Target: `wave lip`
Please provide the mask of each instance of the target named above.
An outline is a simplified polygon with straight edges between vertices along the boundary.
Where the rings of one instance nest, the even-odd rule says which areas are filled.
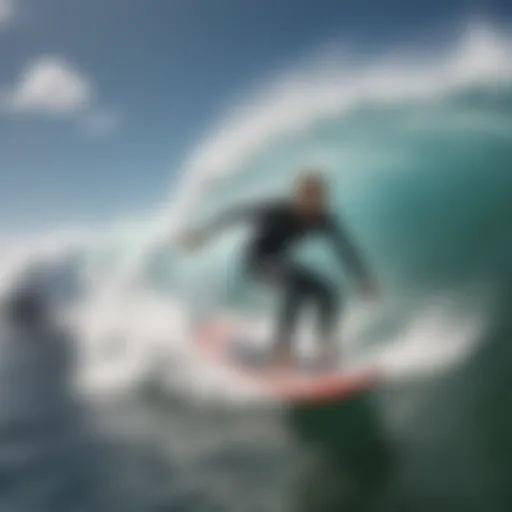
[[[441,55],[419,58],[402,50],[382,56],[375,62],[366,63],[358,67],[347,64],[346,53],[342,45],[329,45],[326,51],[315,55],[313,59],[280,75],[241,103],[232,106],[231,110],[210,132],[185,164],[184,184],[173,197],[180,204],[187,204],[213,181],[237,171],[260,149],[276,138],[299,132],[321,119],[344,115],[350,108],[362,104],[429,100],[431,96],[441,95],[455,89],[475,84],[492,82],[508,77],[512,72],[509,58],[512,48],[510,36],[484,24],[469,24],[452,46]]]

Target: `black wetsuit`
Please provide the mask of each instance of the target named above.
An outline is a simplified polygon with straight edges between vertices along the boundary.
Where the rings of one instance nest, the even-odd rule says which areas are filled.
[[[231,223],[246,220],[254,224],[256,232],[250,241],[246,255],[246,266],[251,276],[274,285],[284,291],[284,298],[278,316],[276,339],[278,343],[286,344],[290,342],[301,306],[308,300],[314,301],[319,309],[319,322],[320,332],[324,340],[329,340],[332,334],[338,301],[336,292],[330,284],[310,270],[291,261],[287,254],[292,245],[307,235],[319,233],[325,234],[333,241],[338,256],[360,280],[366,279],[368,275],[360,257],[339,223],[328,213],[322,213],[311,219],[304,218],[295,209],[292,203],[285,201],[279,201],[234,209],[219,218],[208,228],[208,232],[220,229]]]

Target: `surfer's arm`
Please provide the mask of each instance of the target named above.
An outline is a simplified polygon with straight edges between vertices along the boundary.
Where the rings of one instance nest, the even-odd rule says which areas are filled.
[[[226,229],[238,224],[243,223],[252,222],[256,220],[267,210],[268,206],[262,203],[256,203],[258,204],[253,204],[234,207],[215,217],[198,231],[199,236],[203,240],[209,239],[219,234]]]
[[[333,243],[339,260],[343,264],[347,266],[349,270],[357,279],[361,283],[368,283],[372,281],[370,273],[361,253],[356,247],[353,241],[344,227],[330,216],[325,222],[325,229],[327,234]]]

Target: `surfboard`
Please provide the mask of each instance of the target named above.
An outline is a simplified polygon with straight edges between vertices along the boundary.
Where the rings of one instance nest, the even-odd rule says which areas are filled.
[[[242,382],[251,386],[260,394],[269,398],[299,402],[305,401],[320,402],[343,400],[368,391],[379,384],[379,376],[377,369],[368,367],[351,370],[339,370],[323,371],[312,361],[299,361],[293,368],[277,373],[271,369],[270,350],[249,344],[242,328],[234,322],[218,320],[210,320],[199,325],[196,330],[195,343],[201,357],[231,374]]]

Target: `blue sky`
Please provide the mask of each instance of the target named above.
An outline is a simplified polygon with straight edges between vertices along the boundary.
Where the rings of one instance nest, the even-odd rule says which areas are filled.
[[[293,0],[41,0],[0,0],[0,233],[33,232],[64,223],[98,222],[147,208],[166,198],[174,174],[205,132],[225,111],[236,97],[279,70],[301,60],[304,55],[332,39],[347,41],[360,55],[379,52],[390,46],[414,41],[428,46],[450,36],[453,26],[475,12],[498,24],[509,18],[512,11],[509,1],[478,1]]]

